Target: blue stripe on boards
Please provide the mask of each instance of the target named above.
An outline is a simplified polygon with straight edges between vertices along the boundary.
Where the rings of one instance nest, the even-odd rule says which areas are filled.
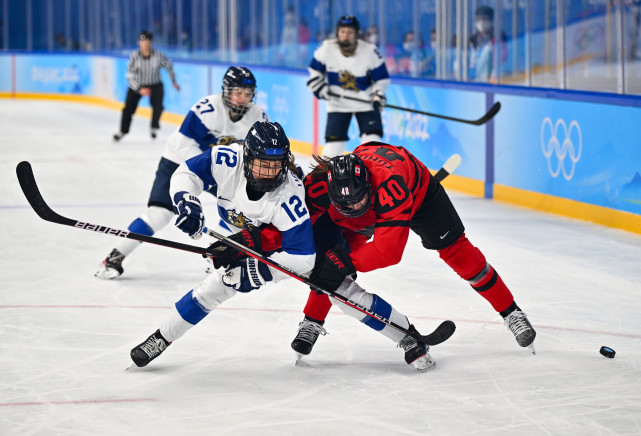
[[[391,305],[377,295],[373,293],[373,300],[371,305],[370,310],[379,315],[389,320],[392,310]],[[367,316],[364,322],[364,324],[377,331],[383,330],[386,324],[372,317]]]

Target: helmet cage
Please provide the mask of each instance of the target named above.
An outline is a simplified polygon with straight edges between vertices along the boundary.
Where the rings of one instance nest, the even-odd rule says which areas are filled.
[[[244,143],[244,173],[250,187],[254,190],[260,192],[272,192],[286,180],[290,162],[292,158],[289,141],[279,123],[256,122],[249,131]],[[276,174],[272,176],[274,166],[273,162],[279,162],[276,166],[278,170]]]
[[[328,193],[331,203],[341,215],[352,218],[361,216],[370,209],[372,201],[370,176],[367,169],[360,158],[361,157],[351,154],[349,155],[335,157],[331,159],[328,165]]]
[[[255,97],[256,79],[248,68],[242,67],[230,67],[224,75],[222,88],[223,94],[223,100],[226,106],[235,114],[242,116],[247,112],[253,103]],[[241,92],[248,89],[251,90],[251,96],[248,102],[243,105],[233,101],[232,94],[235,92]]]

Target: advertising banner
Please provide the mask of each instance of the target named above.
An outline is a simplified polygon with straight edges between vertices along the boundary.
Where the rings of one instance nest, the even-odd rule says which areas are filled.
[[[641,214],[641,148],[635,145],[636,138],[641,137],[641,108],[518,96],[496,95],[504,107],[495,122],[495,183],[606,207]]]

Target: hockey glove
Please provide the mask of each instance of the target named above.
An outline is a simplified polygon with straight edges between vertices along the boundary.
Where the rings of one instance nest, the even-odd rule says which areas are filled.
[[[330,97],[329,92],[329,86],[325,83],[323,83],[315,92],[314,90],[314,94],[318,99],[329,100]]]
[[[190,237],[197,239],[201,236],[205,222],[201,204],[198,198],[185,191],[182,191],[175,194],[173,199],[175,211],[178,215],[175,225],[184,232],[189,234]]]
[[[371,100],[375,110],[382,111],[385,106],[386,106],[386,98],[384,94],[380,91],[376,91],[373,96]]]
[[[221,241],[217,241],[207,248],[214,253],[212,257],[214,268],[227,267],[236,261],[247,257],[247,255],[236,249],[227,245]],[[263,251],[260,237],[260,230],[256,227],[252,226],[248,229],[244,229],[237,233],[227,238],[255,251],[259,252]]]
[[[334,292],[338,289],[346,277],[351,275],[356,274],[356,269],[342,246],[338,245],[334,250],[327,250],[316,264],[310,276],[309,281],[327,291]]]
[[[230,287],[239,292],[249,292],[259,288],[267,282],[271,281],[273,277],[268,265],[265,264],[251,257],[234,262],[228,267],[225,274],[222,278],[223,284]]]

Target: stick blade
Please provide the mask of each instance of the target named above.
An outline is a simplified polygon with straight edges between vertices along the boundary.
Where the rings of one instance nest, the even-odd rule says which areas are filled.
[[[27,200],[35,212],[44,220],[52,222],[70,225],[74,225],[75,221],[62,216],[53,211],[47,204],[42,196],[36,183],[31,164],[26,161],[22,161],[17,165],[16,170],[17,177],[21,188]]]
[[[444,342],[450,338],[454,333],[456,329],[456,326],[454,322],[450,320],[447,320],[442,323],[430,334],[423,336],[421,336],[421,340],[426,344],[430,346],[437,345]]]
[[[486,114],[474,123],[474,124],[479,125],[485,124],[489,121],[500,111],[501,107],[501,103],[497,101]]]

